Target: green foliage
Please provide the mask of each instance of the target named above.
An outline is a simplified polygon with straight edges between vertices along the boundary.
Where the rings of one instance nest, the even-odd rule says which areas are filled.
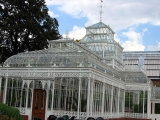
[[[53,18],[50,17],[48,13],[48,9],[46,5],[45,4],[45,0],[0,0],[0,63],[5,61],[5,59],[20,52],[38,50],[43,49],[48,47],[47,39],[50,40],[54,40],[62,37],[59,33],[58,28],[59,25],[57,19]]]
[[[5,104],[0,103],[0,116],[2,117],[3,114],[4,116],[3,117],[6,115],[7,116],[11,119],[12,118],[15,120],[22,120],[22,118],[19,112],[16,108],[9,106],[8,106]],[[5,119],[7,120],[7,118]]]
[[[80,40],[76,39],[76,42],[80,42]]]
[[[81,111],[82,112],[86,112],[87,98],[85,99],[81,99],[80,103],[81,102],[80,106],[81,104],[81,109],[80,107]],[[73,109],[75,109],[77,112],[78,106],[78,98],[73,98],[75,105],[74,104]]]
[[[138,98],[139,103],[138,101],[139,104],[134,103],[133,98],[133,94],[131,91],[129,95],[129,93],[126,93],[125,98],[125,108],[128,108],[128,110],[127,112],[131,111],[129,112],[139,113],[143,113],[143,95],[144,97],[143,93],[139,94],[139,100]],[[146,106],[147,102],[145,99],[144,104],[144,111],[146,114],[147,110],[146,108],[148,107],[146,107],[147,105]],[[147,95],[145,95],[145,98],[147,98]]]
[[[143,104],[135,104],[134,107],[134,113],[143,113]]]

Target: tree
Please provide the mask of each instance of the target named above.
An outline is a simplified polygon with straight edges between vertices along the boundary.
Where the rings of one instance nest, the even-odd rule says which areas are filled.
[[[62,37],[59,33],[58,28],[59,25],[57,19],[53,18],[50,17],[48,13],[48,9],[46,5],[45,4],[45,0],[0,0],[0,52],[0,63],[3,62],[9,57],[18,53],[28,51],[38,50],[42,49],[47,48],[48,42],[47,44],[47,39],[50,40],[54,40]]]

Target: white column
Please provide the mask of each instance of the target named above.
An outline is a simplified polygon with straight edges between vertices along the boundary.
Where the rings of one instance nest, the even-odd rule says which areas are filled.
[[[5,82],[5,86],[4,91],[5,89],[4,93],[3,97],[4,95],[3,102],[5,105],[6,103],[6,98],[7,94],[6,96],[7,92],[7,87],[8,81],[8,77],[6,77]]]
[[[81,78],[80,76],[79,81],[79,85],[78,98],[78,106],[77,113],[78,111],[77,116],[78,120],[79,118],[80,108],[81,96],[81,81],[82,83]]]
[[[110,115],[112,119],[112,111],[113,99],[113,86],[112,84],[111,93],[111,102],[110,111]]]
[[[118,102],[117,106],[118,104],[117,111],[119,117],[119,107],[120,95],[120,88],[118,88]]]
[[[20,100],[20,108],[22,108],[22,100],[23,88],[24,87],[23,84],[23,82],[21,87],[21,91],[20,95],[21,93]]]
[[[151,98],[151,94],[149,93],[151,93],[148,87],[148,92],[147,105],[147,118],[149,119],[150,118],[151,110],[151,100],[150,102]]]
[[[114,69],[115,67],[115,60],[113,58],[112,63],[113,61],[112,66]]]
[[[90,106],[90,91],[91,93],[90,89],[91,81],[89,77],[88,80],[88,88],[87,101],[87,117],[89,117],[90,109],[89,110]]]
[[[73,79],[75,78],[72,78],[73,82],[72,90],[72,94],[71,103],[71,112],[73,107],[73,103],[74,91],[74,83],[75,81]]]
[[[49,92],[48,87],[46,90],[46,101],[45,114],[45,120],[47,120],[47,112],[48,104]]]
[[[156,103],[152,102],[152,114],[155,114],[155,104]]]
[[[122,110],[124,117],[125,115],[125,90],[123,90],[124,94],[123,99],[122,103],[123,101]]]
[[[60,83],[60,87],[58,99],[58,109],[60,114],[60,110],[61,108],[60,106],[61,102],[61,96],[62,98],[61,93],[61,86],[63,77],[62,79],[61,77]]]
[[[104,105],[105,93],[105,83],[103,83],[103,90],[102,94],[103,92],[102,97],[102,118],[104,115]]]
[[[90,106],[90,112],[92,117],[92,113],[93,109],[92,111],[94,105],[93,98],[94,85],[94,80],[92,78],[91,85],[91,93]]]
[[[33,100],[34,96],[33,98],[34,94],[34,81],[32,80],[31,82],[33,82],[33,88],[31,88],[32,97],[31,100],[31,111],[33,107],[34,107],[33,104]],[[32,83],[30,83],[30,84],[31,84]],[[31,112],[31,113],[32,113],[33,112]],[[31,117],[32,119],[32,116]]]
[[[26,91],[27,92],[26,99],[26,109],[25,107],[26,110],[24,111],[27,111],[28,102],[28,98],[29,88],[28,90],[29,86],[27,86]]]
[[[11,90],[10,101],[9,105],[11,105],[12,101],[13,89],[14,89],[13,86],[13,77],[11,80],[12,85],[11,88],[12,86]]]
[[[54,97],[54,93],[55,81],[53,81],[53,84],[52,95],[51,108],[51,112],[53,115],[53,103]]]
[[[144,117],[144,108],[145,96],[145,90],[143,90],[143,119]]]
[[[68,111],[68,106],[67,99],[69,100],[69,97],[67,90],[68,86],[68,80],[67,80],[65,92],[66,92],[65,95],[65,99],[64,97],[65,101],[64,105],[65,103],[65,111]],[[70,90],[69,93],[70,95]],[[68,97],[68,98],[67,98],[67,97]]]

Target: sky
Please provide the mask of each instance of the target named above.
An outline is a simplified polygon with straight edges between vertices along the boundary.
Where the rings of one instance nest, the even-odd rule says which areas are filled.
[[[160,51],[160,9],[159,4],[160,6],[160,0],[103,0],[102,4],[103,6],[102,22],[105,24],[110,26],[115,33],[114,39],[122,45],[124,51]],[[68,36],[71,38],[77,39],[81,39],[85,36],[86,32],[85,26],[86,27],[92,25],[99,22],[100,20],[100,10],[101,0],[45,0],[48,8],[49,8],[49,13],[51,17],[57,18],[57,19],[59,23],[59,31],[61,35],[65,36],[66,31],[68,31]]]

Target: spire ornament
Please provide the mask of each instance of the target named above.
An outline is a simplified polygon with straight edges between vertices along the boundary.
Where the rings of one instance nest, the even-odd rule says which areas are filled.
[[[69,33],[67,29],[66,32],[66,39],[70,38],[68,37]]]
[[[102,17],[103,11],[102,10],[103,6],[102,5],[103,0],[101,0],[100,13],[100,22],[102,22]]]

